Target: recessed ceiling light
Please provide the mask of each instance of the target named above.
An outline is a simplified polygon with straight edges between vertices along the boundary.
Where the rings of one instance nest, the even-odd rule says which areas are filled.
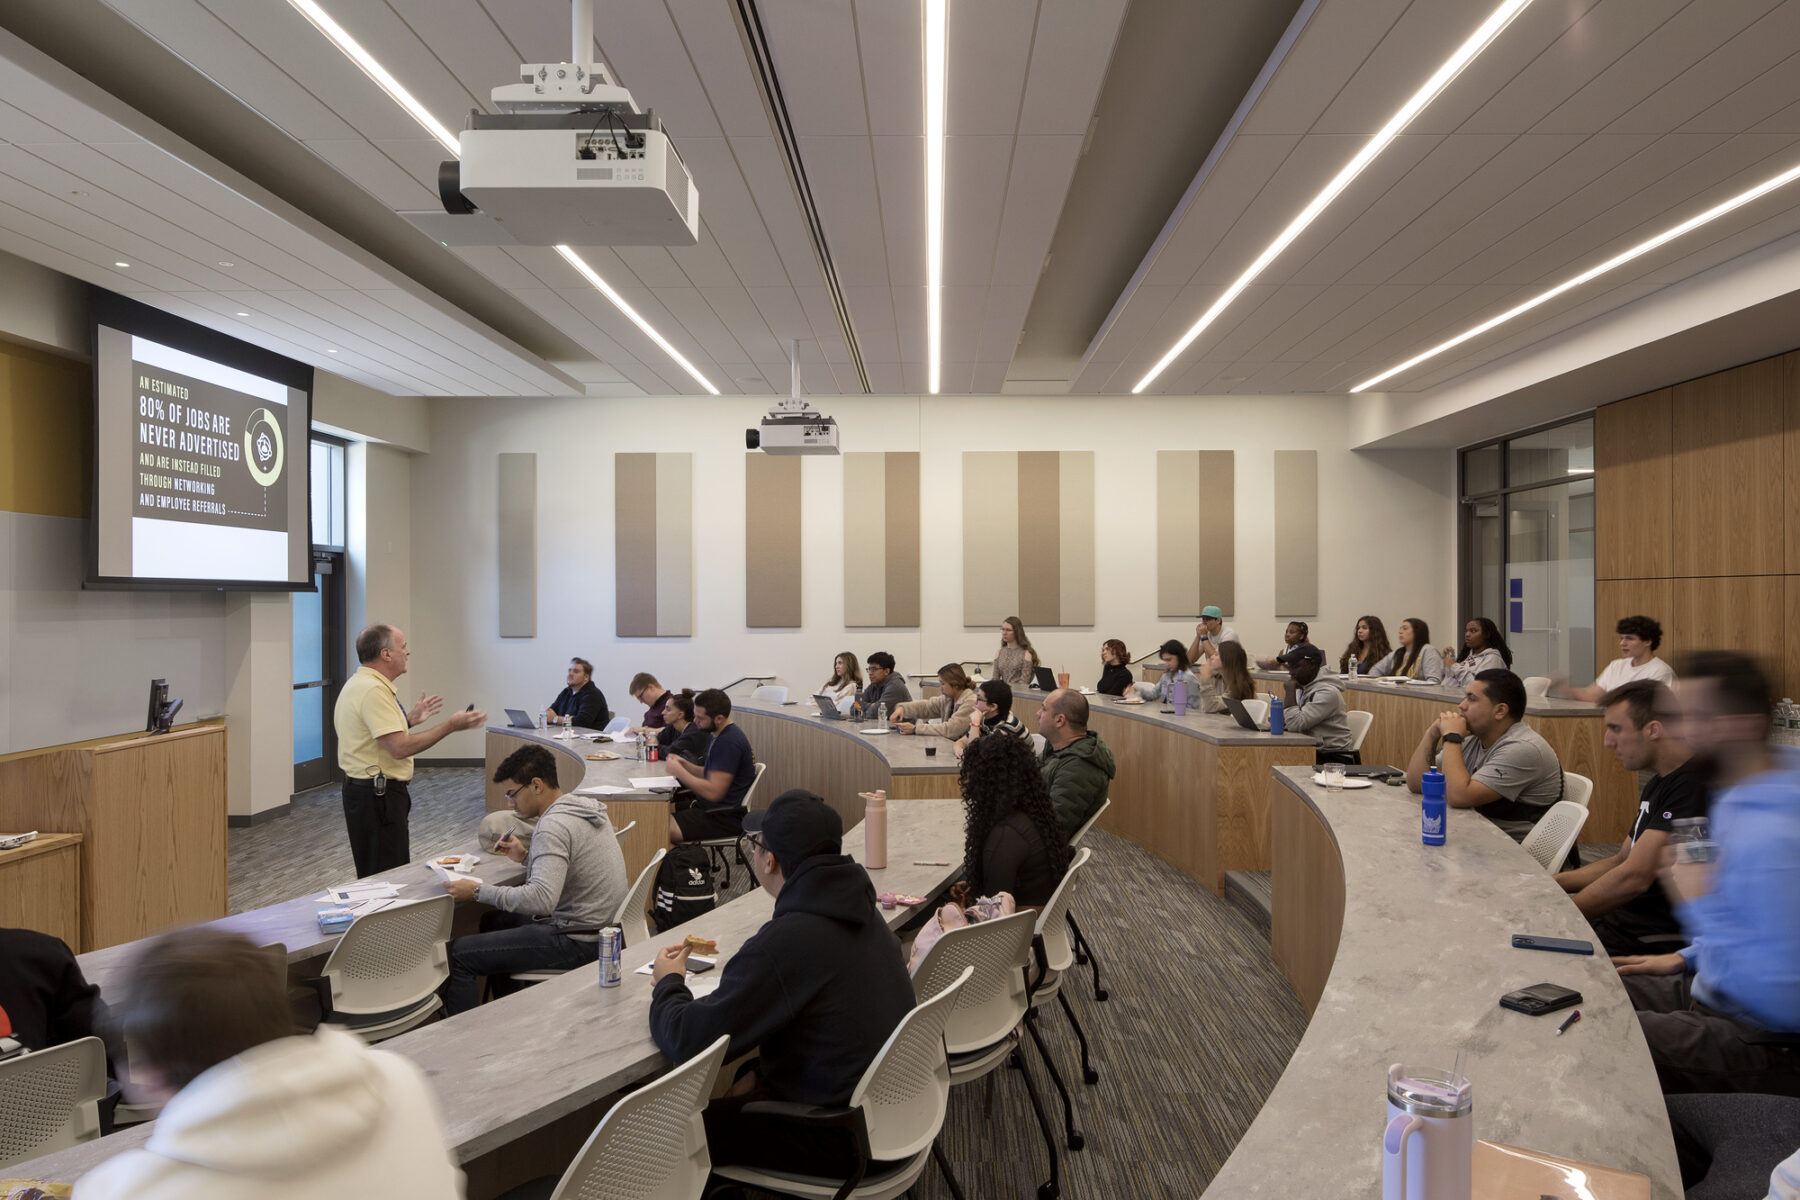
[[[947,0],[924,0],[924,52],[926,213],[927,219],[928,387],[931,394],[939,393],[942,338],[942,274],[944,207],[945,112],[947,81]]]
[[[1362,392],[1414,366],[1433,358],[1641,256],[1800,178],[1800,163],[1656,235],[1655,235],[1543,292],[1353,387],[1351,392]]]
[[[444,126],[363,47],[313,0],[289,0],[290,4],[303,15],[415,120],[454,155],[460,155],[458,138]]]
[[[334,354],[338,353],[338,350],[334,348],[328,348],[326,353]]]
[[[241,317],[249,317],[251,313],[240,311],[236,313],[236,316]]]
[[[557,245],[554,250],[579,272],[589,284],[602,293],[613,305],[680,366],[709,393],[716,396],[720,394],[719,390],[642,317],[596,272],[567,245]]]
[[[232,268],[236,265],[234,262],[223,260],[218,260],[218,266],[222,268]]]
[[[115,261],[113,265],[116,268],[125,269],[129,268],[130,264],[124,261]]]
[[[1473,59],[1479,55],[1532,0],[1505,0],[1437,70],[1264,250],[1132,389],[1133,393],[1142,393],[1208,328],[1219,315],[1324,211],[1449,84]]]

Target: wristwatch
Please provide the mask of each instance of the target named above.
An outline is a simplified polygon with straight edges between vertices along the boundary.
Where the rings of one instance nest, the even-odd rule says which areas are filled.
[[[1443,743],[1450,744],[1461,744],[1464,740],[1464,735],[1459,733],[1445,733],[1440,739]]]

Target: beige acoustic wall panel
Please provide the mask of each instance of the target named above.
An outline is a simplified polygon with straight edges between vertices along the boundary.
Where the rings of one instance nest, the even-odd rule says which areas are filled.
[[[776,456],[754,451],[746,453],[746,625],[752,628],[798,628],[802,623],[801,457],[784,455]]]
[[[1159,451],[1157,457],[1157,587],[1159,617],[1197,618],[1202,606],[1218,604],[1227,616],[1234,614],[1235,563],[1234,451]]]
[[[842,456],[844,497],[845,625],[853,627],[917,627],[920,619],[920,508],[919,455],[916,451],[885,453],[849,453]]]
[[[534,453],[503,453],[498,455],[497,523],[498,629],[500,637],[536,637],[536,457]]]
[[[1275,561],[1274,584],[1275,617],[1309,617],[1318,615],[1318,485],[1317,452],[1312,450],[1275,451],[1274,456],[1274,527]]]
[[[616,630],[618,637],[687,637],[693,635],[693,459],[689,453],[616,453],[615,458],[615,562]]]
[[[1027,627],[1094,624],[1094,463],[1092,451],[1042,452],[964,452],[964,620],[966,625],[996,624],[1009,615],[1017,615]]]

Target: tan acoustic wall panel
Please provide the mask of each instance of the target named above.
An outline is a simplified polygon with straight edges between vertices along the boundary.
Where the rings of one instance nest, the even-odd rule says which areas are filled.
[[[536,637],[536,455],[532,453],[502,453],[498,455],[497,528],[498,626],[499,637]]]
[[[692,455],[687,453],[616,453],[615,458],[615,564],[616,632],[619,637],[692,637],[693,576]]]
[[[1235,579],[1234,502],[1234,451],[1157,451],[1157,586],[1158,616],[1195,619],[1205,605],[1219,605],[1227,616],[1233,615]]]
[[[996,624],[1009,615],[1017,615],[1026,626],[1092,625],[1094,620],[1094,463],[1091,451],[1043,452],[964,452],[964,621],[966,625]]]
[[[919,456],[917,452],[843,454],[844,570],[845,625],[853,627],[917,627],[920,613],[920,514]]]
[[[1318,456],[1315,450],[1291,450],[1274,452],[1274,596],[1276,617],[1310,617],[1318,615]]]
[[[802,623],[802,593],[801,458],[794,456],[774,456],[755,451],[746,453],[746,625],[752,628],[798,628]]]

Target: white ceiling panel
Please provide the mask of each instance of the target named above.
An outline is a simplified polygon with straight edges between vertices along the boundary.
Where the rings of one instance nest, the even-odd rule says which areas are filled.
[[[1032,55],[1019,116],[1018,132],[1027,135],[1084,134],[1110,62],[1114,45],[1127,6],[1124,0],[1042,0],[1033,39]]]
[[[861,72],[854,7],[839,0],[761,0],[758,5],[794,128],[801,136],[868,135],[866,107],[862,102]]]
[[[1060,205],[1045,202],[1045,197],[1061,197],[1067,193],[1080,152],[1082,138],[1070,135],[1054,136],[1022,135],[1016,140],[995,247],[992,280],[995,285],[1035,286],[1060,216]]]
[[[1010,136],[1016,131],[1039,5],[1036,0],[982,0],[981,4],[950,4],[947,34],[947,80],[945,104],[946,136],[991,135]]]
[[[866,137],[802,137],[801,151],[814,197],[819,204],[838,277],[845,287],[881,286],[889,279],[882,210],[879,201],[870,139]]]
[[[922,5],[888,0],[854,0],[862,74],[863,92],[867,102],[869,131],[873,137],[896,136],[923,137],[924,118]]]

